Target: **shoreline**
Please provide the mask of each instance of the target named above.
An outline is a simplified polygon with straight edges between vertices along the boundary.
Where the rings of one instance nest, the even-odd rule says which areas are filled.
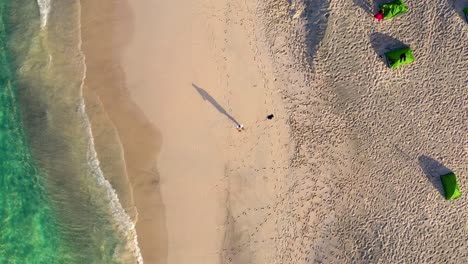
[[[158,185],[159,177],[155,165],[161,142],[161,137],[158,129],[148,121],[137,105],[133,103],[126,86],[125,79],[125,73],[120,66],[122,52],[132,35],[132,9],[124,3],[115,4],[111,1],[101,1],[97,3],[90,1],[81,1],[82,11],[82,46],[86,59],[87,74],[83,93],[91,110],[87,110],[91,121],[98,154],[104,174],[118,193],[119,198],[124,197],[125,204],[122,205],[133,220],[136,228],[139,246],[145,262],[150,263],[165,263],[166,254],[164,207],[162,203]]]

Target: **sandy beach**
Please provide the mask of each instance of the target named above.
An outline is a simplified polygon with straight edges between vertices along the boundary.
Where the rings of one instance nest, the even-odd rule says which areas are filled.
[[[197,0],[187,5],[175,2],[119,1],[82,1],[82,36],[87,68],[85,93],[89,104],[101,110],[90,119],[94,124],[98,153],[108,153],[111,146],[122,151],[101,161],[104,172],[122,198],[124,207],[135,221],[139,244],[145,263],[240,263],[461,263],[468,259],[468,250],[464,244],[468,238],[467,201],[465,196],[453,201],[445,201],[438,176],[447,170],[457,173],[462,194],[467,187],[466,123],[467,47],[468,28],[459,13],[460,3],[422,1],[408,4],[411,12],[389,21],[378,22],[373,19],[374,4],[366,0],[342,1],[249,1]],[[402,43],[411,47],[416,58],[414,63],[395,70],[388,68],[379,56],[391,47]],[[241,124],[245,127],[240,132],[235,127]]]

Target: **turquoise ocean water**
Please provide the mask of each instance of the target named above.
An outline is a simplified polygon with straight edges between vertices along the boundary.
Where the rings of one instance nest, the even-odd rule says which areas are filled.
[[[86,72],[85,59],[80,49],[80,1],[18,0],[0,0],[0,264],[8,263],[136,263],[141,260],[132,222],[120,204],[116,194],[104,177],[100,169],[82,94],[82,87]]]

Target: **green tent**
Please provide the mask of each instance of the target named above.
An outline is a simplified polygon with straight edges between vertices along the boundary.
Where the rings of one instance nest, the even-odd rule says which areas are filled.
[[[445,196],[447,200],[452,200],[457,198],[461,196],[461,195],[457,182],[456,176],[454,173],[450,173],[445,175],[440,176],[444,188],[445,194]]]
[[[466,8],[463,9],[463,10],[467,24],[468,22],[468,7]]]
[[[389,19],[396,16],[403,14],[408,12],[408,9],[404,2],[401,0],[396,0],[390,3],[379,5],[380,9],[384,8],[384,19]]]
[[[385,53],[385,56],[387,60],[389,68],[396,68],[403,65],[412,63],[414,61],[414,57],[410,48],[406,47],[408,48],[402,48]]]

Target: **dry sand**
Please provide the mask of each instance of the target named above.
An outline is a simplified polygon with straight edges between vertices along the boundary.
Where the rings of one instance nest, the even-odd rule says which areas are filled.
[[[135,34],[129,47],[124,53],[123,63],[129,89],[133,98],[148,118],[161,130],[162,142],[158,163],[161,193],[165,208],[168,251],[167,263],[223,263],[222,257],[231,255],[231,249],[222,252],[223,243],[228,249],[231,243],[250,243],[256,232],[247,227],[264,223],[268,213],[259,209],[272,202],[277,179],[287,167],[288,133],[278,93],[272,93],[270,64],[263,62],[256,51],[252,21],[252,12],[242,9],[256,7],[236,6],[223,2],[198,1],[187,7],[174,3],[141,4],[136,1],[130,2],[136,15],[134,20]],[[245,22],[237,24],[235,11],[247,15]],[[246,126],[244,131],[238,132],[235,128],[238,122]],[[277,116],[271,121],[265,117],[272,112]],[[253,210],[251,215],[239,219],[247,210]],[[230,229],[226,235],[226,226]]]
[[[264,25],[274,25],[263,33],[270,45],[270,54],[274,59],[278,80],[283,82],[286,107],[290,110],[290,123],[293,139],[297,146],[291,164],[296,168],[303,168],[303,172],[291,174],[290,214],[281,220],[281,232],[289,235],[279,238],[280,248],[276,263],[462,263],[467,261],[468,213],[466,196],[451,202],[444,201],[438,176],[451,169],[458,174],[461,190],[466,190],[467,161],[466,150],[466,105],[468,81],[466,73],[468,69],[466,40],[468,35],[467,27],[451,4],[445,1],[409,3],[410,13],[380,24],[371,17],[373,2],[357,1],[316,1],[303,3],[297,0],[292,6],[284,1],[269,1],[262,15]],[[401,42],[407,44],[414,50],[416,60],[414,64],[395,70],[387,68],[378,55]]]
[[[437,175],[449,170],[457,172],[462,193],[467,187],[466,130],[467,46],[468,29],[459,15],[460,0],[453,5],[446,1],[409,3],[410,13],[380,24],[371,17],[374,3],[369,0],[340,1],[246,1],[198,0],[186,5],[175,2],[146,2],[130,0],[127,7],[113,2],[87,3],[90,29],[84,39],[87,58],[90,93],[96,93],[122,141],[123,152],[138,214],[137,231],[145,263],[462,263],[468,261],[468,210],[466,196],[451,202],[444,201]],[[414,51],[416,62],[396,70],[388,69],[379,57],[385,50],[403,43],[409,45]],[[93,16],[98,9],[115,7],[108,17]],[[244,124],[245,130],[239,133],[235,128],[235,121]],[[270,112],[276,115],[272,121],[265,118]]]

